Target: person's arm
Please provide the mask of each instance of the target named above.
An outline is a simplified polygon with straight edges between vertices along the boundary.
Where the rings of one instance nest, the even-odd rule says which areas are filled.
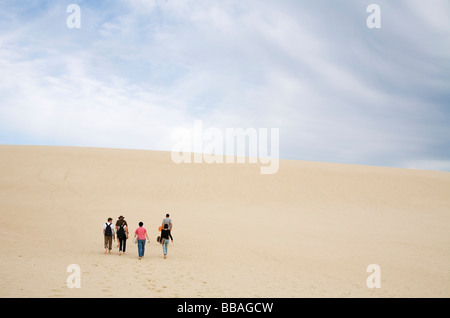
[[[169,238],[170,237],[172,242],[173,242],[173,238],[171,234],[171,232],[169,229],[168,234]]]

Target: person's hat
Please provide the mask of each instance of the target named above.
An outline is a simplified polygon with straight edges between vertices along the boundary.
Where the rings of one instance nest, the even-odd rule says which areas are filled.
[[[121,215],[120,217],[119,215],[119,219],[122,218],[123,218],[125,217]]]

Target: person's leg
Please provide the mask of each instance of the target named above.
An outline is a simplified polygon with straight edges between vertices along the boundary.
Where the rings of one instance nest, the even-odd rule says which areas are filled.
[[[104,235],[104,241],[105,255],[107,252],[107,246],[108,240],[106,235]]]
[[[164,244],[164,252],[163,250],[164,254],[164,257],[166,260],[167,256],[168,248],[169,240],[167,240],[169,239],[165,240],[163,246]]]
[[[164,243],[162,245],[163,250],[163,254],[166,255],[167,253],[167,241],[169,240],[164,240]]]
[[[127,239],[125,237],[123,240],[123,249],[122,250],[124,254],[125,252],[126,247],[126,243]]]
[[[109,243],[109,253],[111,253],[112,247],[112,236],[110,236],[108,237]]]
[[[142,240],[142,258],[144,256],[145,252],[145,248],[146,240],[144,240],[146,239]]]
[[[141,241],[143,240],[138,240],[138,255],[140,259],[142,256],[142,243]]]
[[[119,255],[121,255],[123,243],[123,239],[122,238],[118,238],[119,244]]]

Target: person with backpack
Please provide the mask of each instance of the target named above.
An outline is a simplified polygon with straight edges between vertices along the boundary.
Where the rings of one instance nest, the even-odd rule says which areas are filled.
[[[128,225],[126,221],[124,219],[124,215],[123,217],[122,215],[118,217],[118,220],[117,220],[115,225],[116,233],[118,233],[119,228],[123,223],[125,226],[126,231],[127,235],[127,239],[128,237],[128,231],[127,227]],[[117,248],[121,247],[120,246],[120,241],[118,240],[117,244]]]
[[[108,218],[107,222],[103,225],[104,243],[105,251],[105,255],[109,249],[109,254],[111,253],[112,245],[112,240],[114,239],[115,242],[114,231],[114,230],[112,226],[112,218]]]
[[[125,221],[123,216],[119,216],[119,218],[117,222],[116,223],[116,228],[117,236],[119,243],[119,255],[123,254],[122,253],[122,251],[125,255],[126,245],[126,241],[129,237],[128,227],[127,226],[127,222]]]
[[[164,228],[161,231],[161,242],[163,249],[164,259],[168,258],[167,257],[167,249],[169,242],[169,236],[173,244],[173,238],[168,224],[164,224]]]

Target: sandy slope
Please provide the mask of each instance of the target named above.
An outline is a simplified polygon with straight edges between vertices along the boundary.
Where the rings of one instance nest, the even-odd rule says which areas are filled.
[[[281,161],[278,174],[261,176],[258,164],[173,164],[169,152],[108,149],[34,146],[0,146],[0,198],[1,228],[0,297],[328,297],[450,297],[450,173],[297,161]],[[120,214],[124,214],[133,231],[142,220],[152,239],[143,260],[137,260],[137,246],[128,240],[128,254],[120,257],[115,248],[110,256],[104,254],[101,226],[110,215],[115,220]],[[161,247],[156,241],[157,229],[166,212],[172,213],[174,243],[170,245],[168,259],[163,260]],[[368,264],[378,264],[381,269],[381,289],[369,289],[366,284]],[[66,287],[67,269],[68,264],[78,264],[81,269],[81,288]]]

